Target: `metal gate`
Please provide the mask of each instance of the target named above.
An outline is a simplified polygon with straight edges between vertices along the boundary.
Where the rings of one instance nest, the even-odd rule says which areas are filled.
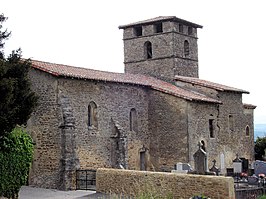
[[[96,170],[76,170],[76,190],[96,190]]]

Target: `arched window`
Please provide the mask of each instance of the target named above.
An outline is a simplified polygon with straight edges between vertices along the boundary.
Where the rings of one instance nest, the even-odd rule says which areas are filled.
[[[209,119],[209,128],[210,138],[214,138],[214,119]]]
[[[134,131],[137,132],[137,115],[135,107],[134,109],[133,107],[130,111],[130,117],[129,115],[130,119],[130,131]]]
[[[250,129],[248,125],[247,125],[245,130],[246,134],[246,136],[249,136],[250,134]]]
[[[189,56],[190,52],[189,47],[189,43],[186,39],[184,42],[184,53],[185,57]]]
[[[97,116],[97,104],[96,106],[95,102],[91,101],[88,106],[88,125],[89,127],[93,127],[97,128],[98,127]]]
[[[151,59],[152,57],[152,46],[151,42],[148,41],[144,43],[144,55],[145,59]]]

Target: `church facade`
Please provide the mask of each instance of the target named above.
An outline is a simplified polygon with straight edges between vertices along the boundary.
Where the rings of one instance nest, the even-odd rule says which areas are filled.
[[[232,167],[232,161],[238,153],[240,157],[253,161],[254,136],[253,113],[256,106],[242,103],[242,94],[248,94],[248,91],[223,85],[200,79],[198,73],[197,29],[203,26],[175,17],[159,17],[125,25],[118,27],[124,31],[124,53],[125,73],[113,73],[32,60],[32,68],[29,73],[32,84],[32,88],[39,96],[39,106],[28,122],[28,129],[32,136],[35,143],[34,157],[29,179],[29,184],[40,187],[61,189],[66,190],[75,188],[75,169],[95,169],[103,167],[159,171],[171,171],[177,162],[194,164],[193,154],[197,151],[199,142],[203,144],[208,157],[208,165],[211,166],[214,159],[224,173],[226,168]]]

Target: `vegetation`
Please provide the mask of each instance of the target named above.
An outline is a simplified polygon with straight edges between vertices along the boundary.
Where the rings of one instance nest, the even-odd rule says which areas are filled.
[[[19,190],[21,186],[26,184],[29,171],[30,164],[32,160],[33,156],[33,143],[31,137],[21,127],[17,127],[3,139],[1,148],[5,150],[0,151],[0,174],[1,172],[0,179],[0,197],[3,196],[9,198],[17,198]]]
[[[2,32],[2,23],[6,21],[7,18],[2,14],[0,16],[0,151],[3,150],[2,144],[3,138],[14,129],[16,125],[21,125],[26,123],[35,107],[37,103],[37,98],[35,94],[30,90],[30,83],[28,77],[28,71],[31,64],[29,60],[21,60],[21,49],[12,52],[6,59],[3,52],[4,44],[4,40],[9,39],[10,33],[6,30]]]
[[[29,170],[33,154],[33,146],[31,137],[21,128],[15,126],[25,124],[29,118],[37,103],[37,98],[30,88],[30,82],[28,78],[28,72],[31,64],[29,60],[21,59],[21,49],[12,52],[9,56],[5,57],[4,50],[4,41],[10,37],[10,33],[6,30],[2,31],[3,26],[1,25],[8,19],[2,14],[0,14],[0,197],[2,196],[10,198],[17,198],[20,187],[26,183]]]
[[[255,159],[258,160],[264,160],[265,155],[266,143],[266,137],[257,137],[256,141],[255,142]]]

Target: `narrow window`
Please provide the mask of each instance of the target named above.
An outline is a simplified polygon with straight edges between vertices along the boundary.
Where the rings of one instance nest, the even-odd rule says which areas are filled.
[[[142,26],[137,26],[139,27],[134,27],[134,35],[137,36],[142,36]]]
[[[234,120],[233,115],[229,115],[229,129],[231,132],[234,131]]]
[[[162,23],[158,23],[154,25],[154,27],[155,33],[159,33],[163,32],[163,28]]]
[[[97,123],[97,107],[95,103],[95,101],[94,103],[93,101],[89,103],[88,108],[88,125],[89,127],[93,127],[97,128],[98,124]]]
[[[144,54],[145,58],[146,59],[151,59],[152,57],[152,46],[151,42],[148,41],[144,43],[144,52],[145,56]]]
[[[179,32],[182,33],[183,33],[183,25],[181,24],[179,24]]]
[[[192,27],[188,27],[188,35],[192,35],[193,31],[193,28]]]
[[[250,136],[250,130],[249,126],[246,126],[245,133],[246,131],[246,136]]]
[[[137,118],[136,109],[134,108],[133,107],[130,111],[130,131],[134,131],[137,132]]]
[[[189,51],[189,43],[186,39],[184,42],[184,53],[185,57],[189,56],[190,52]]]
[[[140,154],[140,170],[142,171],[146,171],[146,164],[145,155],[145,151],[141,151]]]
[[[210,138],[214,138],[214,119],[209,119],[209,128]]]

